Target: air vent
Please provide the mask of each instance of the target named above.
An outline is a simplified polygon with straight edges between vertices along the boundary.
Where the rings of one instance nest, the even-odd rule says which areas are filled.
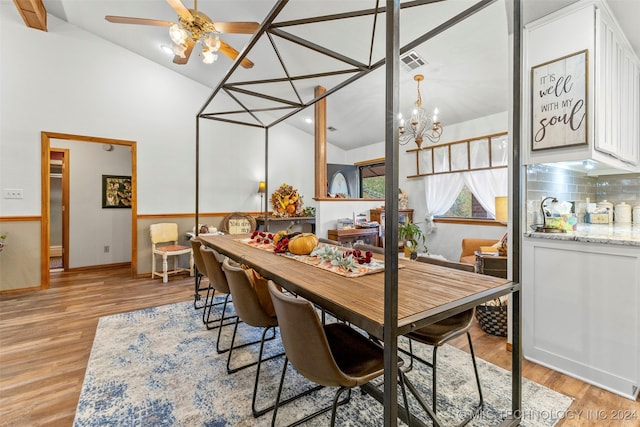
[[[413,70],[428,63],[414,51],[410,51],[410,52],[399,58],[401,61],[409,70]]]

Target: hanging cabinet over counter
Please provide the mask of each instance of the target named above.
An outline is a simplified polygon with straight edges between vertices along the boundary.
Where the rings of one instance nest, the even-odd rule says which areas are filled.
[[[529,24],[523,34],[525,53],[522,120],[524,127],[523,142],[524,164],[594,160],[614,169],[631,172],[640,172],[640,61],[605,3],[599,0],[588,0],[578,2]],[[572,85],[579,81],[562,80],[567,74],[558,73],[542,85],[539,74],[534,80],[534,70],[546,64],[561,60],[586,50],[586,143],[567,146],[558,145],[551,148],[534,149],[533,135],[540,124],[533,119],[533,114],[541,108],[547,108],[552,111],[548,116],[559,122],[568,119],[560,107],[554,107],[551,102],[535,105],[535,98],[546,96],[537,89],[561,90],[557,83]],[[564,99],[566,103],[576,102],[576,99]],[[554,99],[553,94],[549,94],[550,101]]]

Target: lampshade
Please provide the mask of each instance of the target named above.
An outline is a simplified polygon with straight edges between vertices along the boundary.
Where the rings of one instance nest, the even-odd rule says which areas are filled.
[[[265,181],[260,181],[259,184],[258,190],[257,192],[262,194],[266,192],[266,188]]]
[[[495,198],[495,219],[496,221],[504,224],[508,223],[508,196],[499,196]]]

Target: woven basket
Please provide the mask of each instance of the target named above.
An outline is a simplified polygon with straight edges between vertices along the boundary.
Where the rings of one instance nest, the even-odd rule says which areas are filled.
[[[493,335],[507,337],[508,311],[508,306],[506,305],[495,306],[483,305],[478,305],[476,308],[475,315],[480,325],[481,329],[485,332]]]

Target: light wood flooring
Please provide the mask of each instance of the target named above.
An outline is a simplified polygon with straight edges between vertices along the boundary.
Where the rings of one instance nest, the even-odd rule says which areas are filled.
[[[0,426],[71,426],[80,392],[98,321],[101,316],[130,311],[153,306],[192,300],[193,278],[186,276],[171,277],[168,284],[162,284],[159,279],[130,279],[128,267],[72,273],[52,273],[50,290],[0,295]],[[640,426],[640,402],[629,400],[535,364],[524,361],[523,372],[525,377],[574,398],[568,417],[558,424],[565,426],[609,425],[620,426]],[[511,353],[505,350],[505,339],[485,334],[476,325],[472,332],[476,356],[510,370]],[[626,415],[632,418],[624,422],[612,420],[613,415]],[[460,340],[454,344],[466,350],[466,340]]]

